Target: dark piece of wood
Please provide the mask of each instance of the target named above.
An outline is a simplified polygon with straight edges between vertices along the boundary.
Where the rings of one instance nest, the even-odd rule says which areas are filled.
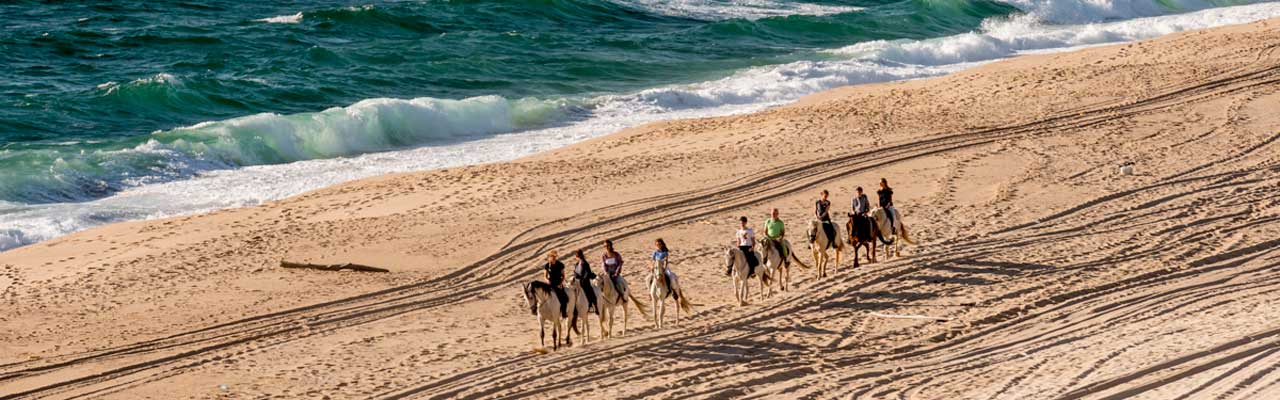
[[[282,260],[280,264],[282,268],[305,269],[312,269],[328,271],[332,271],[347,270],[365,272],[391,272],[387,269],[352,263],[332,264],[325,265],[323,264],[297,263],[285,261]]]

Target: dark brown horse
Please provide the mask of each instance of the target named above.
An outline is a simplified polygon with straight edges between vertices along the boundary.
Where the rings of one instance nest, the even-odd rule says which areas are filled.
[[[849,213],[846,225],[846,230],[849,244],[853,247],[854,268],[858,268],[858,251],[859,247],[867,249],[866,254],[869,262],[874,264],[876,247],[875,240],[881,237],[879,230],[875,223],[867,216]]]

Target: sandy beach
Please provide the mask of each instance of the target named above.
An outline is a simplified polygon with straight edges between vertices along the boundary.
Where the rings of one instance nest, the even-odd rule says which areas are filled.
[[[1172,34],[1154,40],[1013,58],[937,78],[839,88],[785,106],[745,115],[655,123],[509,162],[376,177],[334,186],[267,204],[176,218],[108,225],[0,253],[0,398],[172,399],[177,398],[876,398],[959,399],[1280,398],[1280,74],[1280,19],[1242,25]],[[633,308],[626,333],[600,342],[594,324],[591,342],[540,355],[537,326],[521,296],[520,284],[540,278],[543,253],[583,248],[596,266],[604,238],[616,241],[632,286],[643,289],[655,238],[665,239],[696,314],[658,331]],[[758,231],[770,208],[778,208],[803,262],[812,263],[804,235],[819,190],[830,189],[835,212],[846,213],[855,186],[873,191],[880,178],[888,179],[915,242],[901,256],[853,267],[849,252],[829,277],[818,279],[813,269],[793,268],[791,290],[738,307],[722,257],[743,215]],[[280,261],[363,264],[389,269],[389,273],[283,269]],[[1133,163],[1133,175],[1117,172],[1123,163]]]

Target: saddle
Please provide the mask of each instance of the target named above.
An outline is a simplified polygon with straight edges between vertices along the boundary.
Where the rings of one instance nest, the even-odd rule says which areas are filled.
[[[615,302],[625,303],[627,300],[625,294],[628,289],[624,286],[619,277],[606,276],[605,279],[610,279],[615,291],[617,298]]]
[[[779,253],[783,263],[786,264],[788,257],[788,249],[785,248],[781,240],[777,240],[766,238],[762,240],[762,246],[768,246],[765,248],[772,248]]]
[[[559,301],[560,305],[560,315],[567,315],[567,307],[569,298],[566,290],[562,287],[554,287],[553,291],[557,297]]]
[[[852,218],[850,241],[854,241],[855,239],[859,242],[868,242],[873,240],[873,225],[870,220],[870,218],[864,215],[854,214]]]
[[[835,227],[831,220],[825,220],[821,222],[822,229],[828,240],[827,246],[823,249],[831,249],[836,247],[835,239]]]
[[[896,225],[895,221],[897,217],[896,207],[891,206],[884,209],[885,213],[888,219],[890,230],[890,235],[896,234]]]
[[[678,301],[679,297],[678,293],[674,289],[672,284],[671,277],[673,273],[663,270],[659,275],[658,279],[662,279],[669,292],[674,299]],[[652,281],[653,277],[651,277],[651,285]]]

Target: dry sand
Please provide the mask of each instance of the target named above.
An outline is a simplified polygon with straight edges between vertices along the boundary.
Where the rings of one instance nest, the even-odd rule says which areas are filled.
[[[1280,19],[1061,54],[1026,56],[935,79],[842,88],[759,114],[657,123],[512,162],[381,177],[332,187],[265,205],[172,219],[110,225],[0,254],[0,398],[729,398],[1280,398],[1280,57]],[[905,256],[852,269],[848,260],[828,279],[797,269],[792,291],[736,307],[721,256],[742,214],[758,226],[769,207],[778,207],[799,244],[818,189],[831,189],[837,212],[846,210],[854,186],[872,187],[881,176],[890,180],[917,244]],[[542,252],[586,247],[595,262],[603,238],[616,238],[633,285],[643,287],[650,242],[665,237],[690,297],[702,305],[694,317],[659,332],[633,311],[627,335],[542,355],[534,353],[538,333],[516,286],[536,277]],[[279,269],[280,260],[326,263],[355,262],[389,268],[390,274]],[[1134,161],[1136,175],[1118,175],[1117,166]],[[897,314],[946,318],[888,318]]]

